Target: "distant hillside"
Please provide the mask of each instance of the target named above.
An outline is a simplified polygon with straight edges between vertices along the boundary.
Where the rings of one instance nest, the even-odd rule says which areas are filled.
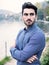
[[[0,22],[2,22],[4,20],[13,22],[14,21],[22,21],[21,15],[22,17],[21,12],[17,14],[18,13],[13,13],[13,12],[6,10],[0,9]],[[45,16],[43,11],[39,10],[39,14],[38,12],[39,18],[37,19],[41,19],[41,16],[43,20],[44,16]],[[45,6],[49,6],[49,4],[48,3],[44,1],[45,2],[42,2],[40,3],[43,9],[47,7]]]
[[[0,12],[0,22],[4,20],[11,21],[12,22],[13,21],[17,21],[21,20],[21,13],[19,13],[17,14],[10,11],[4,10],[1,9]]]

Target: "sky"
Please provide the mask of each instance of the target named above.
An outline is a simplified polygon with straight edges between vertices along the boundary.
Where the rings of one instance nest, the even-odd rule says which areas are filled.
[[[15,13],[17,13],[21,12],[22,4],[25,2],[32,2],[33,4],[37,2],[41,2],[46,0],[0,0],[0,9],[8,10],[11,11]]]

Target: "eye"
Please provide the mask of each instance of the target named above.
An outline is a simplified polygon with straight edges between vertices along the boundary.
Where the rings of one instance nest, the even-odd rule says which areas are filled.
[[[30,13],[30,16],[33,16],[34,14],[35,13]]]
[[[28,16],[28,14],[26,13],[23,14],[26,16]]]

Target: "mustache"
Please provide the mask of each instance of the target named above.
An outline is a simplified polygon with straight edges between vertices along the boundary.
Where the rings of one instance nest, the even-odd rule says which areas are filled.
[[[32,20],[30,19],[25,20],[27,21],[31,21],[32,23]]]

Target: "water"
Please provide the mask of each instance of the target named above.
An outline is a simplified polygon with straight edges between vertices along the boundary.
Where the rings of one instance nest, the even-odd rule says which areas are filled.
[[[3,22],[5,23],[0,23],[0,60],[4,58],[6,54],[5,50],[6,51],[7,50],[7,55],[10,56],[10,52],[9,51],[11,46],[14,45],[16,37],[20,29],[22,29],[24,26],[25,25],[21,22],[13,22],[9,23]],[[7,48],[6,50],[5,47],[5,41],[7,44]]]

